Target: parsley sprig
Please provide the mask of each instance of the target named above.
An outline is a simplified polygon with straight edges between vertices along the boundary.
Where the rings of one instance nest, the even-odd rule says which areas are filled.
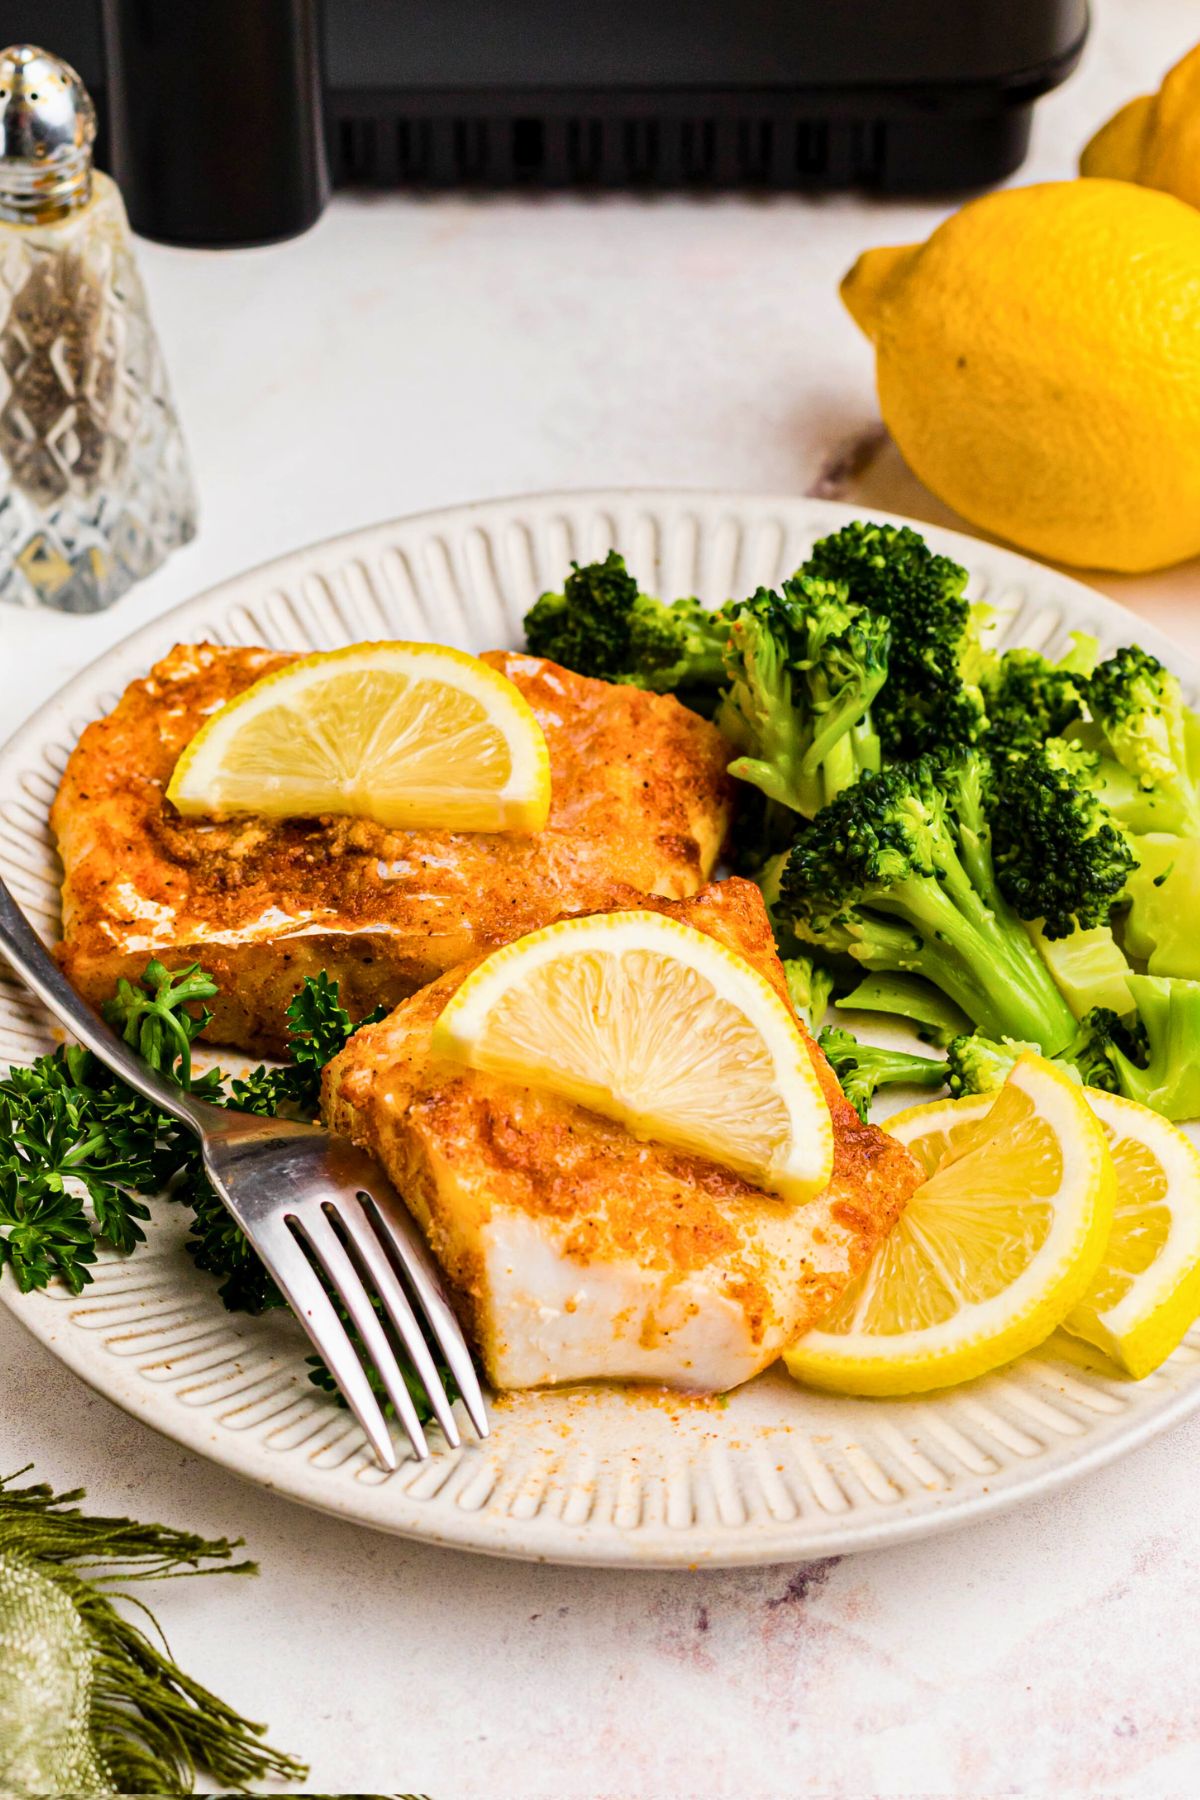
[[[187,1249],[198,1267],[217,1278],[226,1308],[257,1313],[287,1304],[207,1179],[198,1142],[184,1126],[138,1095],[81,1046],[63,1046],[0,1079],[0,1277],[8,1267],[23,1293],[43,1288],[57,1275],[75,1295],[91,1282],[98,1239],[127,1254],[143,1243],[149,1212],[141,1196],[164,1190],[193,1212]],[[122,979],[103,1013],[110,1024],[158,1073],[204,1100],[267,1116],[313,1117],[318,1109],[321,1071],[359,1026],[384,1016],[384,1007],[355,1024],[326,972],[307,980],[286,1011],[290,1058],[278,1067],[260,1066],[244,1077],[225,1077],[216,1067],[198,1075],[192,1056],[194,1041],[213,1015],[204,1003],[217,996],[217,984],[197,963],[173,972],[155,958],[137,983]],[[335,1386],[323,1364],[313,1356],[313,1382],[332,1391]],[[424,1392],[413,1373],[409,1383],[422,1418],[430,1417]],[[380,1404],[391,1406],[368,1364]]]
[[[217,984],[197,963],[172,973],[158,959],[152,959],[136,985],[120,978],[114,997],[102,1008],[107,1021],[150,1067],[183,1088],[204,1097],[220,1097],[221,1075],[215,1068],[198,1080],[193,1078],[191,1044],[214,1016],[202,1003],[218,994]]]
[[[96,1260],[95,1234],[126,1253],[144,1240],[143,1222],[150,1216],[138,1193],[154,1192],[174,1174],[173,1123],[111,1075],[85,1049],[61,1047],[28,1068],[15,1068],[0,1084],[0,1273],[8,1265],[23,1292],[43,1287],[55,1274],[76,1294],[91,1280],[89,1266]],[[95,1233],[86,1213],[88,1201],[95,1221]]]

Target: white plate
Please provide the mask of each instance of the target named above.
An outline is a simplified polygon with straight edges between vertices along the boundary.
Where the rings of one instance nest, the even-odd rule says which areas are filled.
[[[773,1371],[721,1402],[657,1398],[602,1388],[511,1396],[495,1402],[493,1438],[384,1476],[371,1461],[355,1423],[307,1382],[304,1338],[288,1319],[230,1315],[184,1253],[180,1211],[160,1206],[148,1245],[128,1260],[102,1255],[94,1285],[76,1300],[61,1292],[21,1297],[6,1276],[0,1296],[35,1335],[99,1392],[182,1444],[292,1498],[385,1530],[493,1554],[596,1564],[673,1566],[765,1563],[877,1546],[944,1529],[1043,1491],[1133,1448],[1200,1402],[1200,1332],[1142,1384],[1121,1380],[1089,1349],[1062,1336],[995,1376],[944,1394],[892,1402],[846,1400],[807,1392]],[[226,583],[147,626],[88,668],[19,730],[0,755],[0,867],[44,936],[58,936],[57,869],[46,814],[69,750],[85,723],[112,708],[121,689],[175,642],[200,640],[308,649],[385,636],[437,639],[474,650],[521,643],[521,615],[541,589],[560,586],[570,558],[586,559],[616,545],[651,592],[719,599],[776,581],[801,563],[812,541],[857,513],[829,502],[673,491],[566,494],[494,502],[385,524],[314,546]],[[1054,647],[1071,628],[1095,631],[1106,648],[1133,639],[1160,653],[1192,687],[1198,673],[1176,649],[1109,599],[1023,558],[958,534],[920,526],[929,541],[970,568],[972,593],[1000,609],[1007,640]],[[0,1066],[30,1058],[52,1041],[45,1015],[0,981]]]

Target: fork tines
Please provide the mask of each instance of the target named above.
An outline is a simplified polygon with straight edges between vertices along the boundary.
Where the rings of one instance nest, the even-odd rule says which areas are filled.
[[[330,1290],[342,1302],[418,1459],[429,1457],[429,1445],[413,1399],[413,1381],[423,1389],[449,1447],[460,1446],[461,1437],[450,1399],[429,1342],[439,1352],[479,1437],[489,1430],[482,1394],[463,1335],[416,1228],[395,1198],[376,1197],[387,1181],[373,1178],[369,1189],[354,1180],[287,1204],[253,1231],[255,1246],[304,1325],[385,1468],[396,1469],[398,1460],[389,1429],[364,1367],[330,1298]],[[408,1356],[411,1375],[401,1366],[397,1346]]]

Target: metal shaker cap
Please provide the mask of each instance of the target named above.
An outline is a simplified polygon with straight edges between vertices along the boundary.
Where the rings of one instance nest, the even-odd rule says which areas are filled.
[[[92,153],[96,130],[94,106],[81,78],[68,63],[35,46],[19,43],[0,52],[0,220],[23,224],[50,223],[87,204],[92,192]]]

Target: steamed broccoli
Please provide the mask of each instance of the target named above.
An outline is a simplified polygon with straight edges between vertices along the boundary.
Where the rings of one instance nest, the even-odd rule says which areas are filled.
[[[1200,1117],[1200,981],[1134,974],[1127,982],[1139,1015],[1132,1044],[1114,1041],[1107,1052],[1122,1093],[1174,1121]]]
[[[1088,705],[1095,733],[1083,732],[1084,741],[1098,733],[1100,748],[1117,763],[1134,785],[1134,794],[1123,793],[1118,779],[1109,777],[1109,803],[1135,832],[1172,831],[1181,835],[1200,836],[1200,723],[1185,705],[1177,678],[1153,655],[1135,646],[1118,650],[1095,670],[1088,687]]]
[[[997,761],[992,812],[996,876],[1002,891],[1021,919],[1043,920],[1046,937],[1065,938],[1078,928],[1103,926],[1137,862],[1127,837],[1094,791],[1098,760],[1082,747],[1053,737],[1043,745]]]
[[[981,753],[968,750],[947,761],[925,758],[866,776],[828,805],[800,835],[784,860],[764,873],[763,889],[778,916],[800,940],[852,958],[869,970],[922,975],[945,993],[988,1036],[1029,1039],[1051,1054],[1072,1038],[1076,1023],[1021,923],[999,891],[993,872],[986,801],[991,765]]]
[[[524,617],[528,651],[582,674],[662,692],[679,692],[681,698],[710,712],[724,679],[724,652],[730,629],[724,611],[713,612],[693,597],[667,603],[642,593],[617,552],[611,550],[603,561],[583,566],[574,561],[562,593],[544,593]]]
[[[1002,1086],[1021,1055],[1028,1050],[1041,1054],[1037,1044],[1006,1037],[995,1040],[980,1032],[959,1035],[950,1042],[944,1061],[859,1045],[850,1033],[828,1028],[819,1039],[847,1094],[865,1119],[866,1113],[858,1103],[864,1095],[867,1106],[878,1087],[892,1083],[934,1088],[947,1084],[953,1097],[990,1093]],[[1114,1054],[1132,1051],[1138,1039],[1116,1014],[1097,1008],[1081,1022],[1073,1038],[1051,1060],[1086,1085],[1117,1094],[1122,1089],[1113,1063]]]
[[[891,622],[892,644],[889,678],[875,705],[875,720],[886,757],[901,758],[979,740],[986,721],[979,682],[984,662],[977,635],[977,610],[964,598],[968,572],[946,557],[935,554],[911,528],[856,521],[816,544],[804,572],[846,584],[851,600]]]
[[[848,1031],[839,1027],[828,1027],[820,1033],[818,1041],[830,1062],[848,1100],[853,1104],[861,1119],[866,1123],[875,1093],[881,1086],[900,1085],[932,1089],[942,1087],[946,1078],[946,1064],[940,1059],[861,1043]]]
[[[773,800],[809,818],[866,769],[878,770],[881,750],[870,719],[870,706],[886,678],[890,626],[849,602],[843,586],[801,575],[784,582],[781,593],[761,588],[747,601],[727,607],[729,639],[724,662],[729,682],[716,722],[740,753],[729,771]]]
[[[994,1041],[980,1032],[955,1038],[947,1049],[947,1081],[954,1097],[990,1092],[1002,1085],[1021,1054],[1028,1050],[1038,1051],[1038,1045],[1009,1038]],[[1118,1093],[1119,1084],[1109,1056],[1114,1044],[1131,1042],[1117,1014],[1097,1007],[1082,1020],[1072,1040],[1051,1060],[1072,1072],[1084,1085]]]
[[[1052,1060],[1072,1071],[1085,1085],[1126,1096],[1175,1121],[1200,1117],[1200,982],[1162,977],[1129,975],[1128,986],[1137,1014],[1122,1018],[1107,1008],[1095,1008],[1084,1017],[1073,1039]],[[995,1043],[979,1033],[954,1039],[947,1051],[948,1082],[953,1095],[989,1092],[1002,1084],[1021,1052],[1038,1046],[1007,1039]]]
[[[982,684],[988,723],[988,748],[995,754],[1031,749],[1060,734],[1073,722],[1083,717],[1089,679],[1098,658],[1097,639],[1075,632],[1070,649],[1059,661],[1051,661],[1037,651],[1016,647],[990,660],[985,667]]]
[[[834,985],[834,975],[810,956],[797,956],[782,960],[790,1000],[794,1010],[811,1032],[820,1026],[832,996]]]

